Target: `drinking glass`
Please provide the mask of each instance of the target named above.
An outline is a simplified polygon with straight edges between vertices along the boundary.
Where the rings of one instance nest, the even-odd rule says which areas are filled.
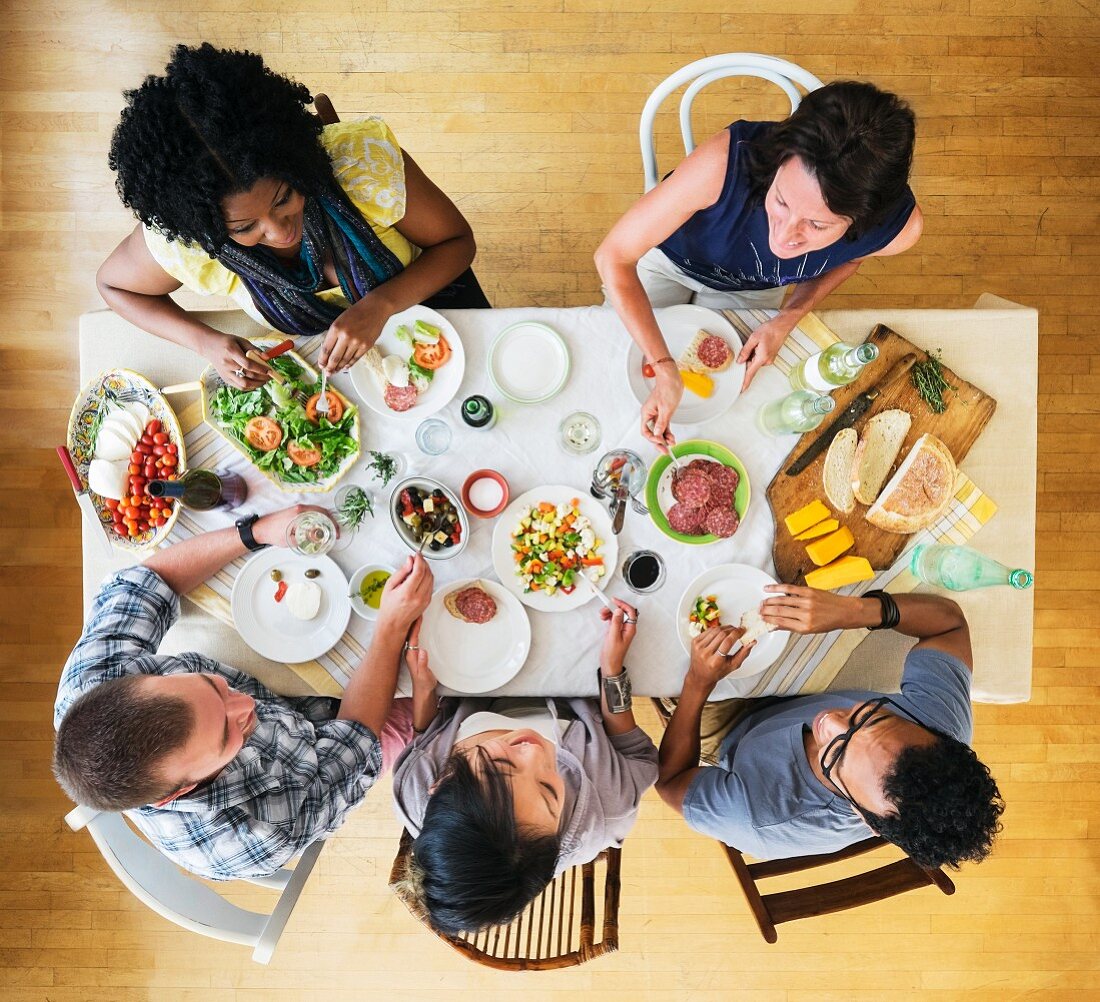
[[[322,556],[337,548],[340,535],[336,521],[329,513],[321,511],[305,511],[296,516],[287,526],[286,535],[287,546],[300,555],[311,557]],[[351,534],[345,534],[344,547],[350,542]]]
[[[417,427],[414,437],[417,445],[421,451],[428,455],[437,456],[446,452],[451,443],[453,434],[450,426],[443,421],[435,418],[428,418]]]
[[[625,560],[623,566],[623,578],[632,591],[643,594],[655,591],[663,585],[666,575],[665,564],[660,554],[651,550],[641,550],[631,553]]]
[[[598,447],[601,441],[601,427],[597,418],[590,413],[579,411],[571,414],[564,418],[559,427],[561,445],[566,451],[580,455],[590,453]]]

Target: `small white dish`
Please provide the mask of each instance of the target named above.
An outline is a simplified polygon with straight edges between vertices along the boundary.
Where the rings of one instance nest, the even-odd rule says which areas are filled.
[[[549,400],[562,390],[570,372],[570,356],[565,343],[559,334],[545,324],[531,321],[520,321],[503,330],[493,342],[488,355],[488,374],[493,385],[499,392],[512,401],[529,404]]]
[[[394,567],[382,564],[372,563],[358,568],[351,577],[348,590],[352,611],[365,620],[374,621],[379,617],[380,609],[371,608],[361,597],[360,590],[363,580],[370,574],[376,571],[382,571],[391,576],[397,571]]]

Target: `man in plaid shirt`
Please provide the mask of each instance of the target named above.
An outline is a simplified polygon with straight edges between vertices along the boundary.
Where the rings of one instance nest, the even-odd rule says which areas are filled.
[[[249,676],[202,654],[157,655],[162,638],[179,615],[179,599],[247,550],[285,544],[286,526],[303,505],[162,548],[143,565],[126,569],[105,582],[95,600],[83,634],[63,669],[55,710],[55,775],[76,802],[104,810],[124,811],[149,840],[185,869],[214,880],[270,875],[314,841],[335,831],[364,797],[382,770],[381,736],[393,701],[399,665],[409,634],[431,598],[432,575],[422,557],[411,558],[386,584],[372,644],[339,702],[323,697],[280,697]]]

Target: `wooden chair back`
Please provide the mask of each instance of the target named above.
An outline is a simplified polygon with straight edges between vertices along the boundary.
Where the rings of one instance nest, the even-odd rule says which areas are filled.
[[[340,120],[328,96],[324,94],[316,94],[313,101],[315,112],[323,125],[337,124]]]
[[[736,876],[763,937],[768,943],[775,943],[778,937],[776,926],[785,922],[841,911],[888,898],[921,887],[933,885],[949,896],[955,892],[955,885],[941,869],[925,869],[908,857],[845,878],[813,884],[787,891],[761,893],[757,881],[826,866],[852,858],[890,844],[876,835],[833,853],[748,863],[739,850],[719,842]],[[662,703],[654,698],[653,703],[663,727],[671,717]]]
[[[513,922],[479,931],[450,936],[431,929],[442,940],[470,960],[496,970],[509,971],[552,970],[576,966],[618,949],[618,913],[620,894],[621,849],[609,848],[595,861],[576,866],[556,877],[544,890]],[[391,871],[390,886],[412,915],[431,928],[425,909],[407,888],[405,880],[413,840],[407,831],[402,833],[399,849]],[[601,940],[596,942],[597,867],[603,871]]]

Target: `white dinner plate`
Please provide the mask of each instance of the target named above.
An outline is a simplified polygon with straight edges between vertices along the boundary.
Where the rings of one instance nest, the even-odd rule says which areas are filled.
[[[696,598],[701,595],[715,595],[722,625],[739,626],[742,614],[757,607],[772,594],[764,591],[765,585],[778,583],[760,569],[744,564],[730,563],[716,566],[704,571],[689,584],[681,597],[676,614],[677,633],[684,650],[690,654],[692,639],[688,631],[690,614]],[[758,641],[744,663],[730,678],[737,679],[758,675],[772,665],[784,651],[789,637],[789,631],[777,630],[767,634]]]
[[[362,359],[350,369],[351,381],[356,392],[370,410],[386,417],[409,418],[421,420],[443,408],[455,396],[463,379],[465,364],[464,347],[458,334],[452,324],[435,311],[425,306],[418,305],[391,316],[385,325],[375,346],[383,356],[396,355],[408,362],[413,350],[396,336],[397,327],[404,324],[410,327],[419,319],[441,329],[452,351],[452,357],[436,373],[428,388],[419,395],[416,404],[406,412],[396,412],[385,404],[382,388]]]
[[[524,604],[536,610],[552,612],[563,612],[578,608],[595,598],[593,590],[581,584],[569,595],[557,590],[552,596],[541,591],[525,592],[521,578],[517,573],[511,547],[512,533],[519,523],[521,510],[544,501],[555,504],[567,503],[574,498],[580,499],[579,511],[590,519],[595,536],[603,541],[597,553],[603,556],[606,573],[595,583],[598,588],[604,589],[617,566],[618,550],[617,537],[613,534],[610,515],[586,490],[562,485],[549,485],[528,491],[516,498],[501,514],[495,527],[492,542],[492,557],[494,569],[502,584]]]
[[[339,566],[327,556],[308,558],[281,547],[272,547],[259,552],[244,565],[234,581],[231,596],[231,607],[235,626],[243,640],[256,652],[272,660],[287,663],[298,663],[312,660],[326,653],[337,643],[347,629],[351,613],[348,580]],[[269,577],[272,569],[278,569],[287,584],[306,581],[305,570],[315,568],[321,573],[312,581],[323,590],[318,615],[309,621],[299,620],[291,614],[285,602],[275,602],[275,594],[279,584]]]
[[[736,357],[741,347],[740,336],[731,323],[718,312],[695,305],[685,304],[653,310],[654,314],[673,358],[679,358],[700,329],[724,337]],[[710,375],[715,383],[714,393],[708,398],[699,397],[686,388],[673,420],[673,424],[698,424],[710,421],[724,414],[732,405],[740,394],[746,365],[735,361],[726,371]],[[654,380],[646,378],[642,373],[643,355],[636,343],[632,343],[627,356],[628,379],[633,393],[639,404],[644,404],[654,385]]]
[[[556,395],[564,386],[570,370],[570,358],[568,350],[560,335],[545,324],[531,321],[520,321],[503,330],[493,342],[488,355],[488,374],[495,388],[507,398],[520,403],[535,403],[545,401]]]
[[[420,643],[429,653],[431,668],[440,683],[456,692],[467,694],[478,694],[499,688],[514,677],[526,661],[531,646],[531,630],[527,612],[517,598],[497,582],[485,579],[465,579],[437,588],[424,615]],[[494,599],[497,605],[497,613],[487,624],[472,624],[455,617],[445,609],[444,597],[472,585],[478,585]]]

